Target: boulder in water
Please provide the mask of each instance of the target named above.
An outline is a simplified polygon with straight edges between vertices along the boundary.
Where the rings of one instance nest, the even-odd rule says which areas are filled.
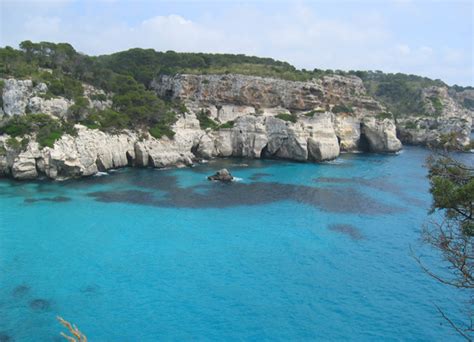
[[[231,174],[227,169],[222,169],[218,171],[213,175],[209,176],[208,175],[208,180],[215,181],[229,182],[233,180],[234,177]]]

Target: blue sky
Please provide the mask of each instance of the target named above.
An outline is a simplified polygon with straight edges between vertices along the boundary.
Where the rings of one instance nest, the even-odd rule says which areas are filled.
[[[424,1],[408,0],[378,1],[215,1],[198,1],[96,0],[92,1],[66,0],[32,0],[26,1],[0,0],[1,6],[0,46],[17,46],[22,40],[68,42],[81,52],[97,55],[138,47],[180,51],[242,53],[273,58],[287,61],[299,68],[382,70],[388,72],[406,72],[441,79],[449,84],[474,85],[474,44],[473,39],[474,5],[472,1]]]

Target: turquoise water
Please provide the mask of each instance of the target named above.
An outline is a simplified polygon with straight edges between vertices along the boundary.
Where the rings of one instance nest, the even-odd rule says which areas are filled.
[[[352,340],[456,341],[460,339],[436,312],[435,302],[456,320],[461,319],[467,294],[439,284],[420,270],[410,253],[410,246],[429,263],[440,263],[439,255],[420,244],[420,230],[427,217],[430,201],[424,163],[426,150],[408,147],[399,155],[343,155],[335,162],[324,164],[305,164],[280,161],[221,160],[188,169],[168,170],[121,169],[106,176],[61,183],[43,182],[24,183],[0,180],[0,340],[31,341],[59,340],[60,327],[54,316],[60,315],[78,325],[91,341],[220,340]],[[228,167],[240,180],[232,184],[210,183],[205,177],[221,167]]]

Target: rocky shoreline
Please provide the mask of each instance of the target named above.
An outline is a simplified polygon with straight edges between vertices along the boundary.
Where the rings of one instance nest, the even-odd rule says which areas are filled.
[[[269,158],[316,162],[334,159],[342,152],[362,151],[380,153],[393,153],[399,151],[404,143],[425,145],[441,139],[444,134],[452,134],[460,146],[468,146],[472,121],[472,113],[463,109],[442,89],[432,89],[443,101],[445,111],[435,118],[410,117],[396,122],[381,104],[367,95],[361,80],[354,76],[327,76],[311,82],[296,82],[243,75],[179,75],[160,77],[152,82],[152,87],[158,95],[183,103],[187,111],[179,116],[172,128],[175,133],[173,138],[154,139],[147,131],[124,130],[117,133],[107,133],[76,124],[77,136],[65,134],[50,147],[41,148],[31,135],[28,144],[20,149],[8,146],[9,135],[0,136],[0,176],[23,180],[45,177],[55,180],[84,177],[108,170],[127,166],[160,168],[189,166],[202,159],[225,157]],[[3,92],[3,114],[10,117],[27,113],[43,113],[66,119],[71,102],[64,99],[45,99],[39,95],[46,91],[44,84],[33,85],[31,81],[8,79]],[[110,95],[85,84],[91,108],[106,108],[111,105]],[[199,119],[202,114],[215,122],[218,128],[202,128]],[[93,100],[93,94],[104,94],[105,101]]]

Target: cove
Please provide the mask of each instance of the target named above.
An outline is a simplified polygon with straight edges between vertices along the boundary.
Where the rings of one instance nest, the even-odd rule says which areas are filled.
[[[362,154],[343,154],[335,161],[321,164],[263,160],[219,159],[192,168],[164,170],[146,169],[121,169],[106,176],[63,182],[36,181],[30,182],[0,181],[0,339],[19,341],[55,341],[61,328],[54,318],[59,315],[77,324],[91,341],[222,340],[350,340],[361,341],[396,340],[422,341],[441,340],[457,341],[459,337],[440,317],[434,305],[439,305],[454,319],[462,319],[462,304],[469,295],[437,283],[421,270],[410,254],[410,247],[435,263],[442,259],[433,251],[420,244],[420,229],[426,221],[431,199],[424,163],[428,150],[407,146],[400,155]],[[240,180],[231,184],[208,182],[206,176],[223,167],[227,168]]]

